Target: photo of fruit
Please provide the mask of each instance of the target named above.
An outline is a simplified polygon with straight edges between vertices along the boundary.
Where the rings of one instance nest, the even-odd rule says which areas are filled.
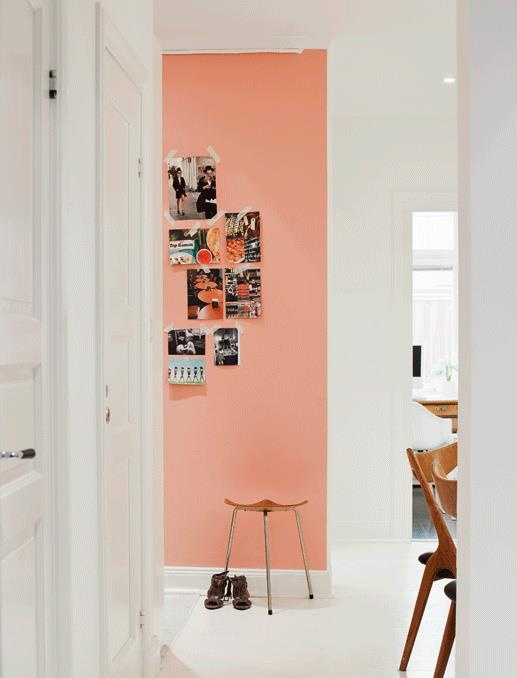
[[[193,264],[208,265],[214,263],[220,263],[220,239],[219,228],[215,227],[208,229],[199,228],[193,235],[189,235],[190,230],[174,229],[169,229],[169,260],[170,264],[179,264],[184,265]]]

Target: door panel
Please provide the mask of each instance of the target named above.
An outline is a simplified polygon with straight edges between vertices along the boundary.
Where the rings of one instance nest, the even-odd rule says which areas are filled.
[[[105,425],[104,447],[106,482],[105,486],[108,643],[110,677],[141,675],[141,640],[140,617],[141,595],[141,492],[140,457],[141,450],[140,337],[140,262],[141,191],[138,167],[141,145],[141,93],[110,53],[106,51],[104,69],[103,204],[103,276],[104,369],[106,404],[110,412]]]
[[[0,451],[13,451],[34,448],[39,456],[35,459],[0,459],[0,675],[4,678],[42,678],[50,675],[48,654],[50,626],[46,624],[45,606],[50,604],[51,597],[44,584],[51,580],[50,572],[44,572],[44,564],[50,565],[51,543],[44,487],[50,452],[43,444],[48,425],[41,389],[46,385],[47,363],[42,351],[42,309],[46,307],[43,245],[47,238],[47,196],[44,188],[48,179],[48,96],[45,91],[45,75],[48,71],[48,15],[46,2],[35,4],[22,0],[2,0],[0,7],[0,64],[2,100],[9,103],[0,108],[0,146],[4,160],[0,165],[0,229],[3,237],[0,252]]]

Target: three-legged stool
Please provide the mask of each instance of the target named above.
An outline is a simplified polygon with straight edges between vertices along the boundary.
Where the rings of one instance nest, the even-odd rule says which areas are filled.
[[[236,519],[238,511],[254,511],[263,513],[267,586],[268,614],[272,615],[271,579],[270,576],[270,560],[268,526],[268,514],[280,511],[293,511],[295,515],[303,559],[308,589],[310,599],[313,599],[313,594],[305,547],[302,530],[301,521],[297,508],[308,503],[306,500],[296,504],[285,505],[276,503],[267,499],[251,504],[239,504],[225,498],[224,502],[228,505],[234,507],[232,517],[226,556],[225,570],[228,570],[234,534]]]

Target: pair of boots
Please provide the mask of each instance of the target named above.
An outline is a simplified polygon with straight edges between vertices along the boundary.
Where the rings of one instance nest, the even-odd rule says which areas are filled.
[[[224,601],[232,598],[232,602],[234,609],[241,610],[248,610],[251,606],[251,602],[245,575],[230,577],[228,570],[213,575],[211,579],[211,585],[207,593],[207,597],[204,602],[206,609],[216,609],[220,608],[224,605]]]

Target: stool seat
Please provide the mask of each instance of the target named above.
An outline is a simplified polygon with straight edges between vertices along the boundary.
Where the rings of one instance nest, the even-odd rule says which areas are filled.
[[[232,500],[225,498],[224,503],[233,507],[239,510],[248,511],[268,512],[279,511],[287,511],[292,510],[300,506],[308,504],[308,499],[298,503],[288,504],[280,504],[268,499],[264,499],[255,503],[246,504],[233,502]]]

